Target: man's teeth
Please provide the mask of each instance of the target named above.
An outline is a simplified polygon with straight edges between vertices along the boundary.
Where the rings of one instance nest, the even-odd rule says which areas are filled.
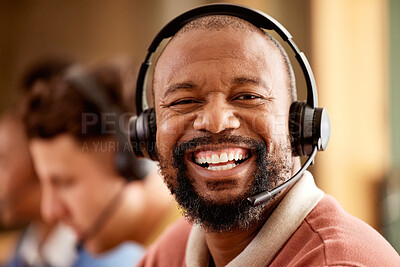
[[[204,163],[213,164],[224,163],[226,162],[235,160],[235,161],[247,159],[248,155],[244,155],[239,153],[233,154],[235,153],[229,153],[229,156],[228,154],[224,152],[219,155],[217,154],[213,154],[210,158],[209,156],[205,157],[203,157],[195,158],[195,162],[199,164],[206,164]],[[229,166],[229,164],[228,164],[225,166]]]
[[[218,171],[222,170],[226,170],[231,169],[236,166],[238,165],[234,163],[235,164],[229,164],[217,166],[210,166],[206,168],[209,170]]]

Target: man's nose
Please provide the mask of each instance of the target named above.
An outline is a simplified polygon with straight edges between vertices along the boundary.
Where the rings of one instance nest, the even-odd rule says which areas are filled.
[[[62,202],[57,195],[52,189],[47,189],[43,190],[42,189],[41,211],[43,219],[48,223],[53,223],[63,219],[65,216],[67,212],[65,207]]]
[[[209,97],[209,101],[199,113],[194,122],[194,130],[203,130],[213,133],[220,133],[226,130],[231,130],[236,129],[240,127],[240,120],[236,115],[233,108],[222,95],[214,95]]]

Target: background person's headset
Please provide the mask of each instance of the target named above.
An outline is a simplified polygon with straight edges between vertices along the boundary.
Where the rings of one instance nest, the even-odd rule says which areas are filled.
[[[99,83],[80,65],[73,65],[66,70],[65,78],[67,83],[71,85],[76,90],[85,98],[97,107],[99,114],[98,123],[107,123],[104,121],[105,115],[110,115],[108,123],[115,125],[115,135],[117,142],[115,161],[115,166],[119,174],[127,181],[140,180],[146,177],[154,165],[149,160],[143,159],[139,159],[132,154],[129,148],[129,141],[126,134],[121,130],[120,119],[123,119],[123,113],[121,109],[112,103],[106,93],[105,88],[101,87]],[[126,127],[125,123],[122,127]]]
[[[265,13],[245,7],[229,4],[211,4],[192,9],[182,14],[171,21],[161,30],[149,46],[147,55],[140,69],[137,82],[136,95],[136,108],[138,116],[131,118],[129,123],[130,137],[132,149],[136,156],[149,158],[155,160],[156,130],[156,118],[154,108],[148,108],[146,97],[146,88],[145,83],[148,70],[151,64],[151,58],[153,54],[162,41],[173,36],[186,24],[198,18],[211,15],[226,15],[238,17],[252,24],[261,29],[272,30],[276,32],[283,40],[289,44],[304,74],[307,86],[307,102],[294,102],[291,104],[289,117],[289,127],[290,133],[293,138],[292,146],[294,155],[299,156],[308,156],[308,158],[297,173],[284,183],[270,191],[266,191],[251,197],[247,199],[253,207],[266,202],[282,190],[297,181],[308,167],[314,160],[317,150],[325,150],[329,141],[330,135],[330,121],[327,111],[323,108],[317,108],[318,100],[315,80],[310,66],[307,59],[294,42],[290,33],[277,21]]]

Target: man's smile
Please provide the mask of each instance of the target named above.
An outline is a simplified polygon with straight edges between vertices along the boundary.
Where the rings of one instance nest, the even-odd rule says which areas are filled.
[[[232,145],[226,146],[219,145],[217,146],[208,146],[198,147],[194,150],[188,151],[186,153],[186,160],[189,161],[189,168],[196,172],[201,176],[205,176],[209,178],[232,178],[241,172],[247,163],[251,163],[249,159],[253,157],[254,153],[252,153],[251,149],[240,147],[236,147]]]
[[[224,148],[219,150],[199,150],[192,153],[192,161],[198,165],[209,170],[214,171],[219,171],[224,170],[231,169],[242,163],[249,158],[250,152],[248,149],[238,148]]]

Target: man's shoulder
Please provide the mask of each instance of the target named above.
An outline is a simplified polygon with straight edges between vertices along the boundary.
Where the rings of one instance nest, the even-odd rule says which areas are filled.
[[[390,244],[375,230],[370,226],[361,220],[345,212],[335,200],[329,196],[325,196],[308,215],[300,226],[281,250],[279,254],[296,263],[313,264],[317,261],[321,264],[328,266],[332,265],[363,266],[394,266],[399,266],[400,262],[400,257]]]
[[[187,242],[192,226],[190,223],[183,219],[179,219],[179,220],[166,229],[165,231],[155,243],[149,247],[144,258],[140,263],[139,266],[172,266],[170,267],[179,266],[184,266],[186,246]]]

